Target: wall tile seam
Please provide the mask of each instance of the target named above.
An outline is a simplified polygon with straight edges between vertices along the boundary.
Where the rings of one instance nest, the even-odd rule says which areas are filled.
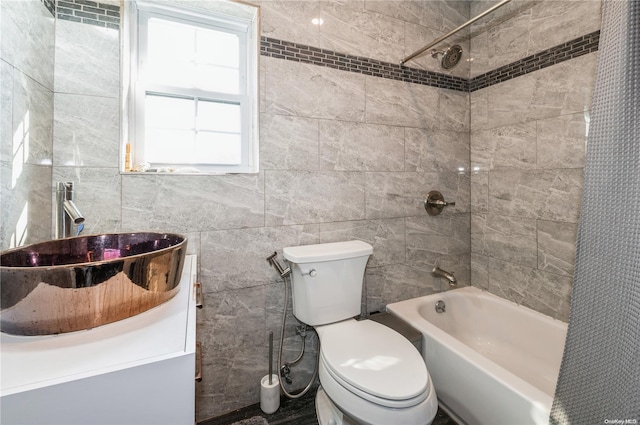
[[[470,132],[470,136],[477,136],[478,133],[488,132],[507,127],[512,127],[527,124],[533,124],[538,125],[538,123],[578,114],[582,114],[586,112],[591,113],[591,108],[586,109],[564,111],[556,115],[552,115],[544,117],[531,117],[527,118],[523,121],[518,121],[506,124],[500,123],[494,126],[482,127],[475,129]],[[577,169],[584,169],[584,167],[574,167],[552,168],[539,168],[508,168],[496,169],[494,168],[481,171],[487,173],[491,171],[519,170],[526,171],[536,170]]]
[[[518,219],[531,220],[536,222],[536,229],[539,222],[548,222],[557,224],[572,225],[576,226],[579,224],[578,221],[561,220],[556,218],[534,217],[530,217],[519,215],[506,214],[497,212],[478,211],[469,213],[473,216],[498,217],[504,217],[510,219]],[[471,234],[479,235],[488,233],[479,232],[472,229]],[[513,233],[508,234],[506,233],[501,233],[501,235],[513,235]]]
[[[209,288],[205,294],[205,295],[209,295],[218,293],[227,292],[243,291],[249,289],[266,287],[270,285],[282,284],[282,280],[277,278],[272,280],[266,279],[263,281],[251,281],[245,280],[244,282],[250,283],[250,286],[239,286],[229,287],[218,289],[213,289]],[[207,279],[214,282],[228,282],[228,278],[224,277],[216,277],[206,276]],[[241,279],[236,281],[242,283],[243,281]]]
[[[519,219],[532,220],[546,222],[551,222],[561,224],[572,224],[577,225],[579,221],[573,221],[563,220],[555,218],[533,217],[529,217],[521,215],[507,214],[499,212],[493,211],[487,211],[483,211],[471,212],[472,215],[479,216],[487,216],[502,217]],[[467,211],[462,213],[468,213]]]
[[[350,124],[354,124],[358,126],[387,127],[402,129],[417,130],[423,130],[431,132],[453,133],[466,136],[469,132],[463,130],[434,128],[402,124],[392,124],[369,121],[356,121],[352,119],[345,119],[338,117],[334,118],[330,118],[307,115],[290,115],[286,113],[274,112],[260,112],[261,115],[265,115],[273,117],[298,118],[306,120],[310,120],[317,121],[321,126],[335,122]],[[261,165],[260,171],[267,170],[272,170],[309,171],[318,171],[317,169],[311,170],[299,169],[277,168],[262,167]],[[409,172],[416,172],[416,170],[403,170]],[[370,171],[368,170],[358,170],[361,171]],[[454,170],[453,172],[458,172]],[[74,93],[66,93],[70,94]]]
[[[15,81],[16,78],[20,78],[20,75],[15,74],[18,73],[23,77],[29,80],[29,82],[38,86],[40,90],[43,90],[47,92],[47,94],[55,94],[52,88],[45,85],[45,84],[21,69],[9,63],[2,59],[1,61],[5,63],[8,66],[12,68],[11,75],[7,77]],[[16,86],[13,82],[12,86]],[[12,96],[13,98],[13,91]]]
[[[539,266],[533,267],[525,265],[526,264],[519,263],[502,258],[491,255],[486,254],[472,251],[471,254],[476,256],[481,257],[486,260],[491,260],[491,259],[506,263],[512,264],[520,267],[529,269],[534,271],[538,271],[543,273],[547,273],[551,274],[555,276],[569,278],[573,277],[573,274],[565,274],[554,272],[547,270],[539,268]],[[536,259],[537,257],[537,253],[539,250],[537,247],[536,252]]]
[[[283,40],[262,36],[261,40],[260,53],[264,56],[321,66],[383,78],[464,92],[471,92],[484,88],[587,54],[597,51],[600,31],[598,30],[526,57],[483,74],[469,79],[439,73],[432,71],[408,67],[373,59],[350,55]]]
[[[25,162],[27,163],[22,163],[22,165],[33,167],[41,168],[42,169],[52,168],[54,167],[50,164],[34,163]],[[6,167],[10,167],[14,164],[12,160],[8,160],[2,159],[1,161],[0,159],[0,164],[1,164]],[[52,188],[52,192],[55,194],[53,187]]]
[[[518,167],[514,166],[510,167],[504,166],[495,167],[481,171],[486,173],[499,172],[533,172],[537,171],[544,172],[544,171],[548,172],[564,170],[578,170],[583,171],[584,167],[580,166],[570,167],[541,167],[537,166],[527,167]],[[499,127],[492,128],[495,129],[499,129],[505,127],[511,127],[508,125]],[[481,172],[474,172],[471,174],[478,174]],[[532,144],[536,144],[535,140]],[[479,162],[477,161],[471,161],[474,162]]]
[[[86,98],[100,99],[104,99],[119,100],[119,96],[117,93],[115,96],[103,94],[97,93],[99,94],[87,93],[80,93],[69,91],[53,91],[56,95],[71,96],[76,96]]]

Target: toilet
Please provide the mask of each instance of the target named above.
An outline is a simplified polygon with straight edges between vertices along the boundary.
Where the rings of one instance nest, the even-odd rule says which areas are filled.
[[[352,241],[290,247],[284,248],[283,253],[291,268],[292,282],[293,312],[297,319],[316,328],[320,341],[318,372],[321,384],[316,396],[316,411],[319,425],[427,425],[432,422],[438,408],[435,390],[421,355],[408,340],[388,327],[370,320],[356,321],[354,317],[360,315],[362,288],[365,268],[369,257],[373,252],[371,245],[358,240]]]

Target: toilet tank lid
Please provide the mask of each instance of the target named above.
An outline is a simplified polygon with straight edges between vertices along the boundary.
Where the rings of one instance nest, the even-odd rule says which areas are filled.
[[[307,245],[291,247],[287,247],[283,249],[283,256],[289,261],[297,264],[345,259],[371,255],[373,252],[373,248],[370,244],[357,240],[352,241]]]

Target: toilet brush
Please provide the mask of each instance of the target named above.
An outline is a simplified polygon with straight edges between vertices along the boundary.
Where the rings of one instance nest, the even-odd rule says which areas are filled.
[[[280,389],[278,376],[273,374],[273,332],[269,332],[268,342],[269,340],[269,351],[268,355],[269,363],[268,369],[269,373],[261,379],[260,407],[263,412],[267,414],[274,413],[279,408],[280,400]]]
[[[269,333],[269,351],[268,355],[269,361],[268,369],[269,381],[269,385],[272,385],[273,354],[273,333],[271,330]]]

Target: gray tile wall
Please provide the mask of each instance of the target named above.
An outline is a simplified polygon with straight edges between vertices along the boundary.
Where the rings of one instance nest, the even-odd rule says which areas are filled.
[[[183,232],[189,236],[189,251],[199,254],[201,279],[206,296],[206,306],[198,315],[198,337],[203,341],[204,379],[198,386],[197,416],[203,420],[259,401],[259,380],[267,371],[267,333],[273,331],[278,346],[284,287],[264,258],[286,246],[362,238],[374,246],[374,254],[367,271],[365,308],[369,311],[381,310],[389,302],[444,290],[448,287],[428,272],[436,260],[457,275],[461,285],[469,285],[470,178],[458,169],[469,170],[469,110],[467,93],[261,56],[260,174],[250,175],[204,176],[120,175],[118,171],[119,123],[118,34],[115,30],[58,19],[57,24],[53,174],[55,179],[75,180],[77,204],[85,214],[87,232],[154,230]],[[441,34],[468,19],[468,5],[463,2],[429,2],[429,13],[410,2],[313,2],[271,1],[262,3],[262,35],[395,64],[406,51],[405,25],[413,31]],[[421,202],[425,193],[436,188],[458,204],[448,217],[438,220],[428,219]],[[300,344],[294,330],[295,320],[290,316],[286,332],[287,358],[295,357]],[[294,374],[294,387],[303,386],[312,369],[314,357],[309,355],[299,372]],[[317,15],[325,20],[320,29],[309,22]],[[312,337],[311,354],[317,347]],[[451,19],[441,19],[445,10]]]
[[[54,18],[44,3],[38,0],[26,1],[1,0],[0,5],[0,15],[2,31],[0,54],[1,109],[0,114],[0,196],[2,205],[0,239],[0,249],[16,246],[51,239],[51,184],[53,145],[52,133],[53,123],[54,27]]]
[[[471,272],[474,285],[564,321],[568,319],[576,235],[582,189],[582,177],[597,53],[583,52],[579,57],[497,84],[470,92],[471,112]],[[474,77],[512,62],[599,30],[600,26],[600,1],[520,1],[501,8],[487,20],[472,27],[470,76]],[[478,1],[471,4],[472,14],[488,8],[487,2]]]
[[[60,181],[75,181],[75,202],[86,218],[84,231],[88,234],[124,230],[122,226],[122,178],[119,172],[120,107],[119,102],[120,81],[119,30],[57,19],[56,23],[54,116],[53,147],[53,183]]]

